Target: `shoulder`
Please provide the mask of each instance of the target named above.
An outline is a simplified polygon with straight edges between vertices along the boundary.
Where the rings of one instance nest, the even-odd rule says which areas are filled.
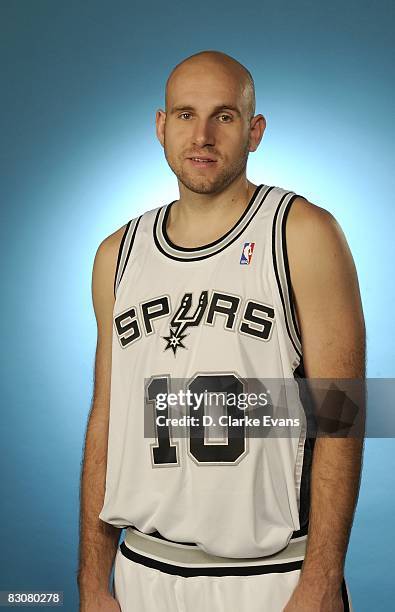
[[[118,262],[124,242],[129,236],[133,236],[138,227],[141,226],[140,222],[144,219],[149,223],[155,216],[161,206],[151,209],[139,215],[134,216],[128,221],[103,239],[98,246],[95,256],[94,264],[94,268],[100,270],[105,275],[113,277],[116,271]]]
[[[332,213],[325,209],[313,203],[306,198],[298,195],[293,201],[288,216],[287,225],[290,235],[296,232],[296,231],[306,233],[312,232],[314,230],[321,232],[326,230],[328,231],[338,225],[336,220]]]
[[[102,240],[97,248],[93,265],[92,278],[93,288],[99,287],[99,291],[113,295],[115,278],[119,258],[123,241],[126,237],[126,233],[133,219],[132,219],[107,236]]]
[[[352,254],[343,231],[335,217],[328,211],[302,197],[297,197],[293,202],[287,219],[286,234],[287,252],[292,288],[297,298],[309,308],[320,300],[322,309],[324,302],[333,301],[340,298],[355,302],[359,289],[356,269]]]
[[[117,258],[121,243],[126,232],[128,226],[130,222],[127,222],[112,233],[105,237],[99,245],[97,249],[96,257],[98,257],[101,259],[111,260]]]
[[[164,206],[162,205],[146,211],[140,214],[135,216],[123,225],[103,239],[99,245],[97,251],[97,255],[102,258],[111,258],[109,259],[117,258],[123,240],[126,236],[127,231],[133,232],[136,227],[144,220],[148,223],[152,222],[158,211]]]
[[[294,261],[315,263],[311,258],[324,258],[336,252],[339,257],[348,255],[348,245],[343,230],[334,215],[327,210],[311,202],[304,197],[298,196],[293,201],[288,214],[286,226],[286,233],[287,249],[290,262]]]

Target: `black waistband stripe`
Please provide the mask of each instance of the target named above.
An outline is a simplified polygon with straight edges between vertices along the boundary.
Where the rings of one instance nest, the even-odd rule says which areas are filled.
[[[163,572],[168,574],[177,575],[185,577],[202,576],[242,576],[266,574],[275,572],[282,573],[301,569],[303,560],[272,564],[244,566],[188,567],[172,564],[143,555],[131,549],[122,541],[120,548],[123,555],[132,561]]]

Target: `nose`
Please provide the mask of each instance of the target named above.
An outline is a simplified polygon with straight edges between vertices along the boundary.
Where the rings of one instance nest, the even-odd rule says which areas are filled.
[[[194,126],[193,137],[193,143],[201,147],[208,145],[213,145],[215,144],[213,127],[210,123],[210,119],[197,119]]]

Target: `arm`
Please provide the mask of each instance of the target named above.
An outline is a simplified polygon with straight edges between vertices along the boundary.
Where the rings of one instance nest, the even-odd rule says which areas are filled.
[[[110,396],[112,331],[114,299],[113,285],[119,245],[124,226],[101,243],[95,257],[92,276],[92,296],[98,331],[95,364],[94,390],[91,410],[87,427],[80,495],[80,537],[78,581],[82,610],[100,610],[103,604],[107,610],[119,610],[119,606],[110,594],[109,579],[120,536],[120,529],[101,521],[98,517],[104,501],[107,454]],[[112,600],[113,607],[108,603]]]
[[[342,230],[330,213],[303,200],[296,200],[291,208],[287,224],[287,240],[291,279],[301,333],[306,378],[365,378],[365,326],[355,265]],[[298,586],[285,610],[291,612],[295,610],[335,612],[343,610],[341,591],[345,558],[359,489],[363,443],[363,438],[318,437],[316,441],[313,458],[311,489],[311,503],[307,549]]]

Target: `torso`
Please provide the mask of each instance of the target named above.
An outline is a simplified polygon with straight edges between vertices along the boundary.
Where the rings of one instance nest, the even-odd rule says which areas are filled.
[[[283,232],[286,215],[301,198],[280,188],[261,185],[236,225],[223,236],[200,248],[178,247],[166,238],[166,205],[150,211],[119,229],[117,237],[121,249],[116,270],[109,442],[105,501],[99,518],[118,527],[133,525],[147,533],[157,530],[165,537],[176,541],[195,542],[208,552],[222,556],[249,557],[273,554],[285,546],[292,538],[301,537],[307,526],[309,469],[313,449],[306,447],[304,429],[296,437],[280,438],[250,437],[242,426],[242,437],[208,443],[204,438],[192,437],[193,427],[183,437],[173,439],[170,430],[161,430],[161,439],[155,424],[152,399],[154,392],[173,392],[185,386],[202,392],[203,388],[214,390],[230,384],[230,389],[244,388],[245,383],[261,385],[262,379],[296,379],[303,370],[300,335],[290,299],[290,291],[283,256]]]

